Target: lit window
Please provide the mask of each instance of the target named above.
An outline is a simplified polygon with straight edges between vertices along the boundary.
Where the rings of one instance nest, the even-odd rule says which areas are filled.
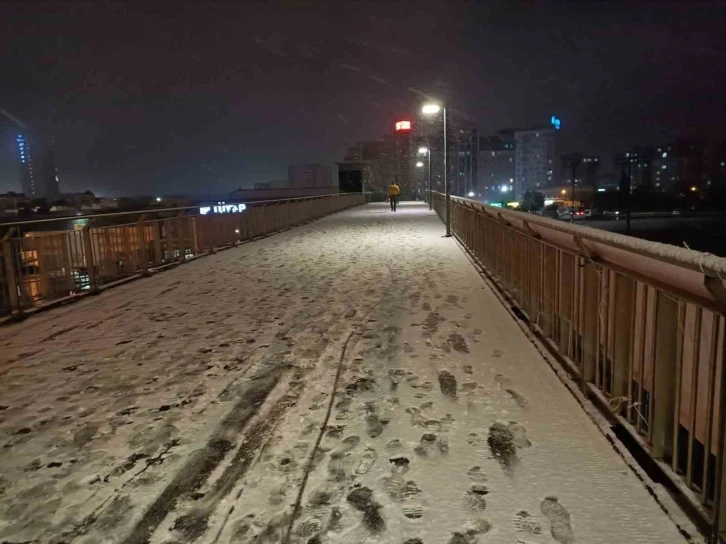
[[[667,167],[667,165],[663,165],[662,164],[661,169],[665,170]]]
[[[667,152],[663,152],[662,154],[662,158],[666,158],[667,156]]]

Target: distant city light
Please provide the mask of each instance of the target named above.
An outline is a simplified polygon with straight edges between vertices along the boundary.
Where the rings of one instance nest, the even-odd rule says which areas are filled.
[[[551,199],[546,199],[544,200],[544,204],[545,206],[549,206],[553,204],[554,204],[555,200]]]
[[[162,198],[160,197],[156,197],[156,201],[159,202],[163,201],[162,200]]]
[[[567,191],[566,189],[562,189],[561,192],[562,195],[566,195]]]
[[[697,191],[697,187],[695,186],[693,186],[689,189],[693,192],[696,192]]]
[[[239,229],[235,229],[235,233],[238,234],[240,233],[240,230]]]
[[[468,198],[469,197],[471,198],[475,196],[475,193],[472,191],[471,190],[468,194]]]
[[[416,167],[423,167],[424,165],[424,163],[420,161],[419,161],[416,163]]]
[[[500,189],[500,193],[501,192],[505,193],[509,191],[509,186],[505,185],[502,185]]]
[[[423,106],[422,111],[425,114],[434,114],[439,112],[441,108],[439,105],[435,104],[428,104]]]
[[[550,120],[551,124],[555,129],[556,130],[560,130],[561,126],[561,120],[557,117],[553,115]]]
[[[418,149],[418,153],[420,154],[424,154],[428,153],[429,149],[425,147],[421,147]]]
[[[400,121],[395,123],[395,131],[411,130],[411,122],[409,121]]]
[[[599,188],[598,187],[597,192],[606,192],[606,189],[604,188]]]
[[[667,158],[667,152],[663,152],[662,154],[662,158]]]

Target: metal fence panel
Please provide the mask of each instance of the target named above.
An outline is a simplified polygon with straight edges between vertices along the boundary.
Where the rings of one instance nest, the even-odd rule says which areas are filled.
[[[723,425],[726,378],[723,373],[726,318],[726,259],[718,261],[644,244],[633,244],[628,237],[599,233],[591,229],[567,225],[527,214],[494,208],[462,198],[451,197],[452,232],[515,302],[538,331],[550,339],[561,355],[569,360],[584,389],[607,399],[614,416],[652,456],[671,469],[670,477],[711,525],[714,540],[726,532],[726,507],[722,497],[726,489]],[[444,222],[445,218],[445,195],[434,193],[433,207]]]
[[[89,222],[79,230],[33,231],[33,223],[23,223],[24,234],[16,227],[11,227],[0,241],[0,316],[18,315],[69,297],[74,297],[127,277],[147,273],[150,269],[171,263],[180,262],[264,235],[284,230],[328,214],[365,203],[364,194],[336,194],[324,196],[249,204],[245,213],[231,215],[199,215],[197,207],[191,215],[185,210],[173,210],[172,216],[152,217],[155,212],[138,212],[136,221],[128,221],[131,215],[126,213],[103,215],[103,223],[91,216]]]

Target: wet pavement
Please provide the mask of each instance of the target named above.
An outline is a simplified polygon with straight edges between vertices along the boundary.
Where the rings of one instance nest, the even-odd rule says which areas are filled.
[[[400,544],[547,543],[685,543],[676,526],[577,403],[451,238],[444,238],[443,224],[423,205],[403,204],[394,215],[383,205],[368,205],[211,256],[0,330],[0,542],[133,543],[391,543]]]

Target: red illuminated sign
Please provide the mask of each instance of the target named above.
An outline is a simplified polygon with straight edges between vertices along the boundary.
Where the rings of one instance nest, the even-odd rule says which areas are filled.
[[[396,122],[396,131],[411,130],[411,122],[409,121],[398,121],[400,122]]]

